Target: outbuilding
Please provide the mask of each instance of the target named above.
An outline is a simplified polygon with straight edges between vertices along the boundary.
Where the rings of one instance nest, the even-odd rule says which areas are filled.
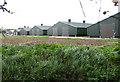
[[[90,37],[94,37],[107,38],[116,38],[120,37],[120,13],[118,13],[116,14],[111,16],[105,19],[94,24],[89,27],[88,26],[87,32]]]
[[[7,34],[9,35],[13,35],[14,33],[14,29],[7,29]]]
[[[13,33],[15,35],[20,35],[20,30],[22,29],[15,29]]]
[[[43,24],[40,25],[42,26],[38,25],[40,26],[35,26],[30,30],[30,34],[33,35],[37,36],[42,35],[47,35],[47,30],[52,26],[43,26]]]
[[[30,32],[31,28],[24,26],[25,27],[21,28],[20,33],[20,35],[30,35]]]
[[[70,18],[68,21],[69,22],[60,22],[60,21],[52,26],[52,27],[48,29],[48,35],[51,36],[87,36],[87,27],[88,27],[93,24],[85,23],[85,20],[83,23],[71,22]]]

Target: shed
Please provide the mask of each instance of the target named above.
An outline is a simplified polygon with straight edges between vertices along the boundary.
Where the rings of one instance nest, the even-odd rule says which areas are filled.
[[[43,34],[41,35],[48,35],[48,33],[47,33],[49,28],[52,26],[41,26],[40,28],[43,32],[42,31]]]
[[[89,27],[88,26],[87,32],[90,37],[94,37],[109,38],[115,38],[113,37],[117,38],[120,37],[120,32],[119,34],[120,28],[120,13],[118,13],[116,14],[111,16],[105,19],[94,24]]]
[[[22,29],[15,29],[13,34],[16,35],[20,35],[20,30]]]
[[[31,28],[24,26],[24,28],[21,28],[20,33],[20,35],[30,35],[30,32]]]
[[[12,35],[14,34],[14,29],[9,29],[8,31],[7,29],[7,34]]]
[[[93,24],[85,23],[86,22],[82,23],[72,22],[71,21],[65,22],[60,22],[59,20],[59,22],[55,24],[50,28],[48,30],[48,35],[51,36],[87,36],[87,27],[88,27]]]
[[[36,35],[34,36],[39,35],[37,36],[42,35],[47,35],[47,30],[52,26],[45,26],[41,25],[41,27],[39,24],[38,26],[34,26],[30,31],[31,36],[32,35]]]

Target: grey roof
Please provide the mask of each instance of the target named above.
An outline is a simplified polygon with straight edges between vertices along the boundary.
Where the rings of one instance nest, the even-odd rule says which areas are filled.
[[[91,25],[90,27],[87,28],[90,28],[92,26],[96,25],[97,24],[101,23],[102,21],[104,21],[112,17],[114,18],[115,17],[116,19],[117,15],[119,15],[120,18],[120,12],[117,13],[111,16],[110,16],[108,18],[106,18]],[[119,18],[117,18],[118,20],[120,20]],[[116,16],[116,17],[115,16]]]
[[[84,23],[72,22],[61,22],[63,23],[74,27],[81,28],[86,28],[92,25],[93,24],[88,23]]]
[[[15,29],[14,31],[20,32],[21,29]]]
[[[9,32],[14,32],[14,28],[13,30],[9,30]]]
[[[41,29],[42,30],[47,30],[52,26],[35,26]]]
[[[29,31],[32,29],[30,28],[26,27],[28,28],[23,28],[24,30]]]

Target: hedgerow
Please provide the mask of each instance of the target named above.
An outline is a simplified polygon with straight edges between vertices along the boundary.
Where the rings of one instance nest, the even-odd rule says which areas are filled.
[[[119,80],[120,74],[120,64],[119,66],[120,61],[120,57],[119,52],[120,54],[120,49],[118,45],[118,43],[115,43],[111,44],[100,46],[77,45],[73,45],[51,44],[37,44],[28,46],[26,45],[2,45],[2,51],[3,55],[2,60],[2,79],[5,80],[42,80],[40,79],[47,80],[73,80]]]

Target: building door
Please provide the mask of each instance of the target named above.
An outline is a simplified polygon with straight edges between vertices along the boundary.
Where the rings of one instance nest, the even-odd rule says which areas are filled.
[[[57,28],[52,28],[53,30],[53,36],[57,36]]]
[[[20,35],[20,33],[19,31],[17,35]]]
[[[101,26],[100,35],[101,33],[101,38],[113,38],[114,36],[114,23],[110,24],[103,24],[99,25]]]
[[[47,35],[47,30],[43,30],[43,35]]]
[[[77,28],[77,36],[87,36],[87,29],[85,28]]]
[[[26,32],[24,29],[24,34],[22,35],[26,35],[27,30]]]
[[[62,27],[62,36],[69,36],[68,31],[68,27]]]
[[[40,35],[40,31],[41,30],[37,29],[36,28],[37,34],[35,34],[39,36]]]
[[[34,29],[32,29],[32,35],[34,35]]]
[[[29,35],[29,31],[27,31],[27,35]]]

